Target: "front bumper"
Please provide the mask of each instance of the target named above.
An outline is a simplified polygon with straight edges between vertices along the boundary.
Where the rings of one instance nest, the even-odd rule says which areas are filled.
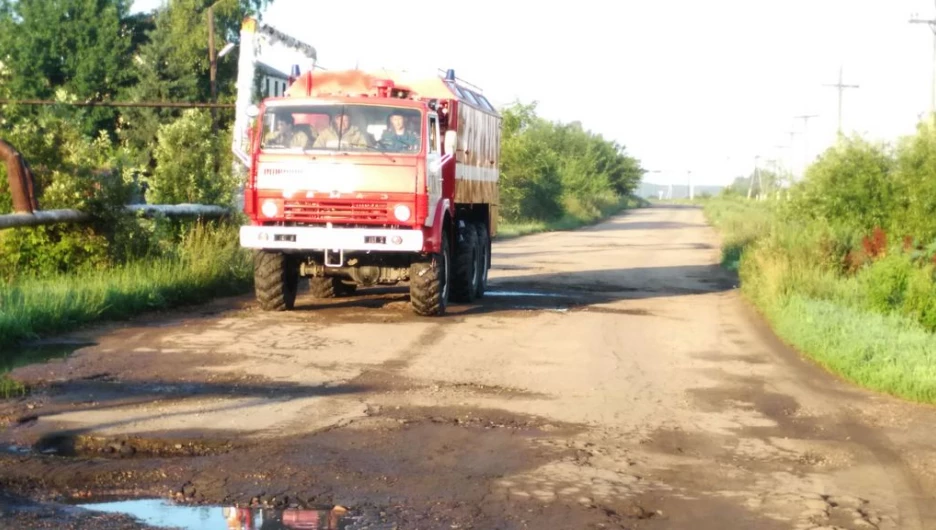
[[[242,226],[240,230],[240,243],[242,247],[260,249],[325,250],[396,252],[419,252],[423,250],[424,236],[422,230],[406,229],[373,229],[273,226]]]

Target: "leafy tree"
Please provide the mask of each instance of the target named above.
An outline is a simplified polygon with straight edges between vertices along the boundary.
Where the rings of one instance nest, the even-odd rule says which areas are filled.
[[[511,220],[530,219],[548,220],[560,216],[563,210],[560,201],[562,186],[558,170],[558,160],[543,136],[543,125],[536,116],[535,103],[530,105],[516,105],[503,111],[503,130],[501,152],[500,210],[504,217]]]
[[[119,93],[133,82],[130,60],[137,20],[129,24],[128,17],[131,0],[0,0],[0,60],[9,72],[5,90],[13,97],[50,99],[59,94],[67,94],[79,100],[101,101],[115,99]],[[114,131],[117,113],[115,109],[96,107],[72,108],[73,118],[81,122],[81,132],[92,137],[100,130]],[[34,110],[21,108],[18,112],[34,117]]]
[[[246,16],[260,17],[261,10],[274,0],[175,0],[151,14],[152,26],[146,34],[146,42],[140,46],[134,65],[134,71],[137,81],[127,92],[127,99],[134,101],[171,101],[200,102],[209,101],[211,96],[207,8],[214,4],[215,42],[216,53],[229,42],[238,43],[241,23]],[[159,126],[180,117],[180,109],[164,108],[130,108],[123,111],[122,138],[139,153],[139,161],[154,168],[153,149]],[[231,56],[218,59],[216,83],[219,101],[234,101],[237,61]],[[233,119],[233,112],[217,110],[217,114],[220,124]]]

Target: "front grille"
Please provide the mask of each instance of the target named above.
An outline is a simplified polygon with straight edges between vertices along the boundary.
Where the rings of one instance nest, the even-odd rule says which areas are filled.
[[[387,202],[350,203],[337,201],[287,201],[284,205],[284,215],[286,220],[312,222],[316,221],[339,222],[384,222],[388,220],[389,212]]]

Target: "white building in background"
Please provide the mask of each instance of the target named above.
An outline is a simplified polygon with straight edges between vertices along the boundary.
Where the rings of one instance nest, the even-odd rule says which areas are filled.
[[[288,74],[278,70],[262,62],[258,61],[256,65],[260,83],[260,90],[263,98],[270,97],[279,97],[283,95],[288,87]]]

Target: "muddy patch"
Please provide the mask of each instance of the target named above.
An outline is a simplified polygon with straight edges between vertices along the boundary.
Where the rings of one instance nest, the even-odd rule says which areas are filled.
[[[625,501],[588,505],[572,500],[545,503],[530,497],[499,495],[495,481],[544,469],[550,462],[575,458],[573,449],[557,444],[536,443],[558,436],[569,436],[582,431],[581,426],[563,425],[540,418],[490,410],[430,407],[383,410],[362,420],[309,435],[278,439],[226,453],[181,459],[176,457],[109,459],[79,457],[69,473],[58,473],[50,484],[48,473],[53,455],[19,457],[16,465],[1,461],[0,488],[40,497],[55,493],[56,499],[88,505],[90,499],[169,499],[216,517],[224,507],[264,508],[275,517],[289,509],[339,505],[347,508],[349,515],[377,514],[365,520],[372,529],[387,521],[394,528],[493,528],[516,529],[534,527],[598,528],[658,517],[649,505]],[[113,512],[137,514],[136,510],[117,507]]]
[[[603,314],[634,316],[657,316],[656,314],[648,310],[640,308],[617,308],[598,306],[587,306],[576,309],[575,312],[583,312]]]
[[[708,361],[719,362],[739,362],[752,365],[762,365],[769,364],[769,360],[765,355],[745,354],[730,354],[718,351],[708,351],[692,355],[695,358]]]
[[[784,394],[772,392],[766,389],[766,384],[762,379],[733,376],[735,383],[712,388],[699,388],[686,390],[700,411],[733,414],[737,419],[739,432],[749,436],[764,438],[775,436],[784,436],[810,440],[832,440],[842,433],[832,424],[822,422],[817,418],[800,413],[800,405],[794,397]]]
[[[156,437],[128,436],[107,437],[61,432],[42,437],[31,449],[35,452],[66,457],[144,458],[163,457],[189,457],[215,455],[226,453],[234,449],[236,444],[228,440],[215,440],[178,438],[178,439]]]

